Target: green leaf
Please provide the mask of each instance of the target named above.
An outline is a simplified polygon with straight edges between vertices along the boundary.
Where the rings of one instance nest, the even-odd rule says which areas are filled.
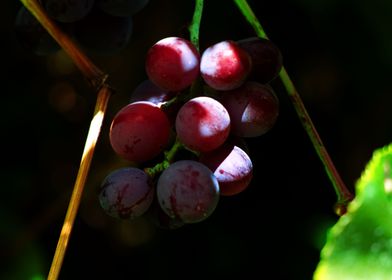
[[[327,242],[321,252],[321,259],[314,274],[314,280],[392,280],[392,143],[390,145],[376,151],[356,185],[356,198],[350,203],[347,214],[342,216],[330,230],[328,234]]]

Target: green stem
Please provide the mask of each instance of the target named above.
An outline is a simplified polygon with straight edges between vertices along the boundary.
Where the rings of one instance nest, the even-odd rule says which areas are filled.
[[[283,66],[279,76],[282,82],[293,105],[301,123],[308,135],[323,165],[337,195],[337,202],[335,206],[335,210],[339,216],[345,213],[347,205],[353,198],[353,196],[347,188],[341,178],[333,163],[308,113],[300,96],[286,70]],[[262,26],[248,4],[246,0],[234,0],[241,12],[254,29],[257,35],[262,38],[268,38]]]
[[[169,151],[165,151],[164,154],[165,154],[165,158],[162,162],[157,164],[153,167],[149,168],[145,168],[144,171],[152,178],[153,178],[158,174],[165,170],[165,169],[169,167],[170,164],[173,160],[176,154],[183,146],[181,142],[180,142],[177,138],[175,142]]]
[[[203,9],[204,0],[196,0],[195,7],[195,8],[192,21],[189,27],[190,37],[191,42],[193,43],[195,47],[199,50],[199,35],[200,25]]]

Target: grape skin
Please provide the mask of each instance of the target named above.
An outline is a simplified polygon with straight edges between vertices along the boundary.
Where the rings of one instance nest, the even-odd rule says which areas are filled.
[[[217,180],[211,171],[204,165],[198,162],[190,160],[182,160],[174,163],[167,168],[161,175],[157,184],[157,196],[160,205],[167,215],[173,218],[177,218],[186,223],[197,223],[209,217],[215,209],[219,200],[219,186]]]
[[[283,64],[283,60],[282,55],[279,49],[274,43],[267,39],[255,37],[252,37],[238,41],[237,40],[238,45],[246,51],[250,55],[252,62],[252,69],[248,79],[254,80],[264,84],[269,82],[278,76]]]
[[[181,142],[189,148],[196,151],[204,152],[212,150],[220,146],[228,137],[230,130],[230,118],[226,109],[216,100],[209,97],[202,96],[191,99],[181,107],[177,115],[176,122],[176,129],[177,135]]]
[[[150,1],[146,0],[97,0],[97,5],[105,12],[112,15],[117,16],[131,16],[142,10],[148,3]]]
[[[241,87],[231,91],[222,92],[220,100],[230,114],[231,124],[231,132],[235,135],[242,137],[256,137],[264,134],[273,127],[277,119],[279,112],[279,102],[271,87],[260,84],[256,82],[247,82]]]
[[[204,164],[211,169],[218,181],[219,182],[220,194],[226,196],[235,195],[246,189],[251,181],[253,166],[250,158],[243,150],[236,146],[225,144],[215,150],[208,153],[204,153],[200,155],[200,162]]]
[[[114,171],[107,176],[102,183],[100,190],[99,199],[101,206],[107,214],[113,217],[124,219],[132,219],[140,216],[146,212],[152,203],[154,196],[154,189],[150,183],[148,175],[142,170],[135,168],[123,168]]]
[[[121,109],[113,119],[110,130],[110,142],[115,152],[122,157],[128,160],[138,162],[143,162],[151,159],[159,154],[164,148],[168,142],[170,133],[170,124],[168,119],[164,112],[162,112],[160,108],[153,103],[141,101],[130,104]]]
[[[159,41],[150,48],[147,54],[145,65],[146,72],[150,80],[162,89],[170,91],[179,91],[189,87],[199,74],[199,67],[200,59],[198,51],[191,42],[182,38],[174,37],[168,37]]]
[[[212,88],[218,90],[229,90],[237,88],[245,81],[251,69],[251,61],[250,56],[233,41],[223,41],[206,49],[203,53],[201,58],[200,69],[201,75],[206,83]]]
[[[91,10],[94,4],[94,0],[41,0],[43,6],[49,15],[56,20],[63,22],[69,23],[70,22],[74,22],[80,20],[86,16]]]

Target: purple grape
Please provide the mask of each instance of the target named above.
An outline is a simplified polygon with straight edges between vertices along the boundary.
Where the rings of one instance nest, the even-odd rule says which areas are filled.
[[[252,178],[252,172],[253,168],[251,160],[247,154],[243,150],[236,146],[226,144],[213,151],[201,154],[200,161],[212,170],[219,183],[220,194],[228,196],[238,194],[247,188]]]
[[[130,219],[138,217],[145,213],[147,211],[153,200],[154,194],[154,189],[150,183],[148,175],[142,170],[135,168],[123,168],[112,172],[105,178],[101,186],[99,197],[101,206],[108,215],[118,218],[125,219]]]
[[[249,79],[257,81],[264,84],[269,82],[275,78],[279,73],[281,69],[283,64],[282,60],[282,55],[278,47],[273,43],[270,40],[256,37],[252,37],[238,41],[238,45],[246,51],[250,55],[252,62],[252,69],[250,74]]]
[[[131,17],[118,17],[107,14],[95,7],[85,18],[75,23],[75,38],[83,47],[90,51],[100,54],[113,54],[125,48],[131,37],[133,26],[133,22]]]
[[[21,44],[24,49],[31,51],[38,55],[45,55],[53,53],[61,48],[57,43],[42,26],[30,12],[23,6],[19,10],[16,17],[15,22],[15,29],[16,35]]]
[[[246,82],[243,86],[235,90],[222,92],[220,101],[225,107],[229,113],[231,122],[231,132],[235,135],[242,137],[256,137],[265,133],[271,129],[275,123],[279,113],[279,102],[271,87],[254,82]]]
[[[74,22],[80,20],[86,16],[91,10],[94,4],[94,0],[41,0],[43,6],[49,15],[56,20],[63,22]]]
[[[168,101],[173,98],[176,94],[176,93],[163,90],[158,87],[153,83],[149,80],[145,80],[134,90],[131,96],[130,102],[145,101],[151,102],[159,106],[163,103]]]
[[[117,113],[112,122],[110,129],[110,142],[115,152],[122,157],[128,160],[138,162],[143,162],[151,159],[158,155],[164,148],[168,142],[170,134],[170,124],[168,119],[164,112],[159,107],[152,103],[143,101],[132,103],[124,107]]]
[[[177,115],[176,122],[176,129],[178,137],[182,143],[192,150],[205,152],[210,151],[218,147],[226,141],[230,131],[230,118],[228,113],[221,103],[210,97],[201,96],[190,100],[182,106]]]
[[[182,160],[176,162],[171,165],[161,174],[157,184],[157,197],[160,205],[166,214],[173,218],[177,218],[186,223],[194,223],[202,221],[211,215],[216,207],[219,200],[219,186],[217,180],[211,171],[204,165],[198,162],[189,160]]]
[[[150,1],[146,0],[97,0],[97,5],[105,12],[112,15],[117,16],[131,16],[142,10],[148,3]]]
[[[218,90],[229,90],[240,87],[247,77],[251,69],[251,60],[249,55],[233,41],[224,41],[207,48],[202,55],[200,65],[200,73],[206,83],[212,88]]]

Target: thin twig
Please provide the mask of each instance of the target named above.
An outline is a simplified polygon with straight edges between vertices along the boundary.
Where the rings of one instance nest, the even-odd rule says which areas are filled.
[[[101,88],[98,94],[96,105],[93,118],[91,122],[82,157],[79,169],[73,191],[60,235],[48,277],[48,280],[53,280],[57,279],[61,268],[67,246],[76,216],[80,204],[81,198],[92,159],[104,116],[109,98],[111,94],[111,90],[105,86]]]
[[[96,145],[100,132],[109,99],[112,93],[112,88],[106,84],[107,77],[80,49],[70,38],[70,37],[59,29],[54,22],[50,19],[37,0],[20,0],[25,6],[37,19],[41,24],[59,44],[69,56],[85,77],[87,78],[98,93],[93,118],[91,122],[77,176],[66,215],[48,276],[48,280],[54,280],[58,279],[71,233],[77,213],[88,174]]]
[[[286,70],[283,66],[279,76],[295,109],[301,123],[308,135],[324,167],[337,195],[337,202],[335,205],[335,210],[338,215],[345,214],[348,203],[353,199],[353,196],[347,188],[342,180],[317,131],[308,113],[300,96]],[[262,38],[268,38],[262,26],[248,4],[246,0],[234,0],[241,12],[254,29],[257,35]]]

